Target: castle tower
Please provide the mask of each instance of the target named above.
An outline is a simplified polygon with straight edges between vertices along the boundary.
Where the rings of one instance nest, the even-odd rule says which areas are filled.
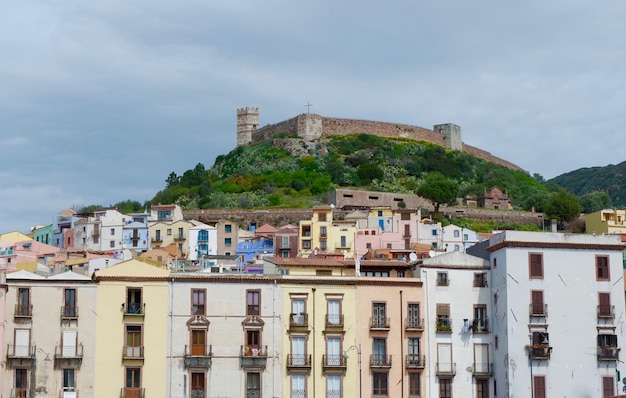
[[[441,133],[444,137],[445,142],[447,148],[452,150],[463,151],[463,145],[461,131],[461,127],[457,125],[450,123],[445,124],[441,124],[433,126],[433,131]]]
[[[252,141],[252,134],[257,129],[259,121],[259,108],[247,107],[237,109],[237,146],[249,145]]]

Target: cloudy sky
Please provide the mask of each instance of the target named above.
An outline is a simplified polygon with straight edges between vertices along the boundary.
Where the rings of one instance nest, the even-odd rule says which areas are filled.
[[[443,1],[266,0],[262,1],[222,0],[183,1],[125,0],[90,1],[36,0],[16,2],[0,1],[0,178],[0,232],[16,230],[27,232],[34,224],[49,224],[59,209],[91,204],[107,205],[127,199],[146,201],[162,188],[169,172],[183,173],[200,162],[210,168],[217,155],[228,153],[236,144],[236,107],[259,106],[261,126],[306,113],[305,103],[312,103],[311,112],[326,116],[396,122],[431,128],[435,124],[451,122],[462,126],[464,142],[495,154],[547,179],[579,168],[615,164],[626,160],[623,129],[626,124],[626,2],[566,0],[510,2],[453,0]]]

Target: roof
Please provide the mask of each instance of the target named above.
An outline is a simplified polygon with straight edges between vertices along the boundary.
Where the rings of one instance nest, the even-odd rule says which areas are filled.
[[[83,281],[87,281],[91,280],[89,277],[76,273],[72,271],[67,271],[69,272],[66,272],[54,275],[48,277],[49,280],[64,280]]]
[[[489,267],[489,261],[479,257],[457,251],[448,253],[422,260],[422,267],[429,268],[427,267],[438,268],[466,268]]]
[[[0,235],[0,241],[10,242],[14,243],[24,241],[26,241],[32,239],[28,236],[22,233],[17,231],[13,231],[13,232],[6,233]]]
[[[147,277],[151,278],[168,277],[170,273],[169,270],[164,269],[155,265],[152,265],[144,261],[132,259],[133,260],[124,261],[113,266],[95,272],[96,279],[102,278],[106,279],[111,278],[138,277]]]
[[[276,230],[276,228],[268,224],[265,224],[255,230],[255,233],[260,234],[265,234],[263,233],[269,234],[273,234]]]
[[[286,266],[317,266],[340,267],[346,266],[341,262],[337,260],[332,259],[312,258],[289,258],[275,257],[273,258],[267,258],[264,260],[273,263],[277,265]]]
[[[9,280],[18,280],[22,279],[29,280],[41,280],[45,279],[43,276],[32,273],[24,270],[20,270],[20,271],[13,272],[6,275],[6,279]]]
[[[395,260],[360,260],[360,264],[361,268],[366,267],[386,267],[391,268],[406,267],[410,265],[403,261]],[[340,262],[347,266],[355,267],[355,260],[342,260]]]

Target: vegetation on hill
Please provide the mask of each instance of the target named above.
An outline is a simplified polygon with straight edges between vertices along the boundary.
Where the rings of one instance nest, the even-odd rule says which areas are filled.
[[[226,155],[218,156],[209,170],[202,163],[180,175],[172,172],[166,180],[166,187],[155,195],[151,203],[177,203],[186,209],[220,208],[307,207],[318,203],[315,197],[338,187],[357,187],[384,192],[413,193],[423,190],[428,176],[436,172],[440,179],[450,182],[448,189],[458,192],[458,196],[477,196],[495,185],[507,191],[515,208],[542,211],[552,192],[542,184],[539,176],[511,170],[461,152],[448,150],[431,143],[361,134],[347,136],[333,136],[312,143],[296,138],[275,137],[262,144],[238,147]]]
[[[563,174],[548,181],[562,187],[571,193],[581,197],[581,203],[584,211],[589,201],[594,202],[592,207],[602,206],[594,210],[613,206],[611,204],[617,207],[626,207],[626,161],[616,165],[610,165],[602,167],[583,168]]]

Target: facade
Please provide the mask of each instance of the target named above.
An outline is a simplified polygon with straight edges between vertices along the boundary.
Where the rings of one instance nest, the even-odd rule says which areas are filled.
[[[58,214],[53,217],[52,228],[52,241],[50,244],[56,247],[61,248],[65,248],[70,247],[65,240],[68,238],[67,232],[72,229],[74,221],[76,217],[76,213],[73,210],[65,209]]]
[[[427,297],[426,319],[429,345],[427,347],[427,396],[440,397],[466,397],[489,398],[496,396],[493,386],[493,351],[491,321],[491,296],[488,284],[489,278],[489,260],[455,251],[453,252],[422,260],[419,266]]]
[[[586,232],[589,234],[626,234],[626,210],[622,209],[605,209],[584,215]]]
[[[312,255],[318,255],[329,254],[342,255],[346,258],[354,258],[355,250],[356,221],[352,220],[333,220],[333,206],[315,206],[313,210],[312,218],[308,220],[301,220],[299,224],[299,257],[306,257]]]
[[[483,240],[480,235],[470,229],[461,227],[453,224],[450,224],[442,228],[442,245],[446,252],[457,251],[465,252],[470,247]]]
[[[200,224],[189,228],[188,231],[188,241],[190,250],[187,259],[194,261],[200,259],[204,256],[218,255],[218,245],[217,228],[215,227],[204,224]]]
[[[129,214],[128,217],[131,218],[124,221],[126,222],[123,226],[122,247],[125,249],[132,250],[138,253],[144,252],[149,249],[150,246],[148,220],[148,214]]]
[[[33,231],[33,240],[46,244],[51,245],[53,240],[52,224],[40,227],[36,227]]]
[[[273,257],[274,255],[273,240],[265,238],[261,238],[254,241],[249,241],[239,242],[237,245],[237,251],[236,253],[240,260],[241,265],[257,266],[262,266],[264,257]]]
[[[168,310],[171,297],[169,293],[169,271],[137,260],[130,260],[95,272],[94,279],[97,283],[97,303],[95,307],[97,333],[95,337],[95,352],[96,358],[93,396],[97,398],[114,397],[130,398],[155,397],[168,397],[168,361],[170,342]]]
[[[74,398],[78,396],[94,396],[94,340],[96,332],[96,315],[93,310],[96,306],[96,284],[87,277],[71,272],[54,275],[46,278],[23,270],[7,275],[6,309],[3,347],[7,347],[3,372],[2,396],[11,397],[22,397],[53,396],[65,398]]]
[[[490,238],[487,248],[491,263],[491,293],[494,305],[493,317],[494,363],[501,364],[493,369],[499,396],[544,398],[554,396],[581,396],[608,397],[617,394],[624,386],[618,375],[626,373],[626,369],[620,357],[620,351],[625,341],[624,318],[625,308],[622,260],[624,248],[619,236],[606,235],[602,236],[505,231]]]
[[[291,257],[293,258],[297,256],[298,252],[298,226],[286,225],[281,227],[280,227],[275,231],[274,240],[275,256],[286,258]]]
[[[125,224],[133,219],[132,217],[121,213],[115,209],[107,209],[95,211],[92,216],[83,217],[75,220],[72,224],[72,228],[67,230],[66,235],[64,248],[72,247],[86,250],[103,251],[120,251],[124,249],[123,233]]]

